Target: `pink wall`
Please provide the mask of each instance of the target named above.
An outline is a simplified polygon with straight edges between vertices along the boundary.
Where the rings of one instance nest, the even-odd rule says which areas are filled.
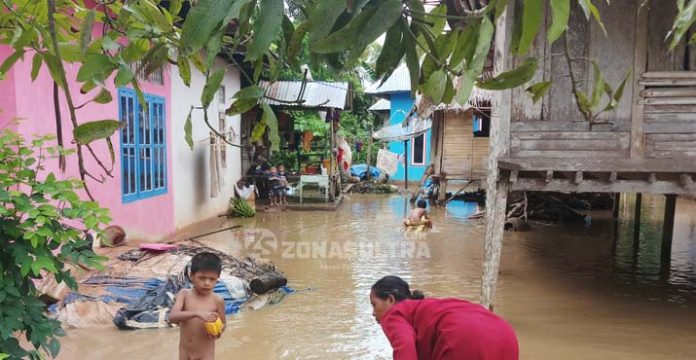
[[[14,71],[10,70],[6,75],[4,80],[0,80],[0,129],[7,128],[12,130],[16,130],[16,126],[12,120],[14,119],[16,112],[15,80]],[[8,46],[0,45],[0,62],[7,58],[12,54],[14,50]]]
[[[101,206],[110,209],[113,219],[113,224],[123,226],[132,238],[145,238],[156,240],[174,232],[174,201],[172,184],[171,93],[169,67],[164,72],[164,85],[141,82],[142,92],[166,98],[165,112],[167,151],[167,193],[125,204],[122,202],[119,134],[114,134],[111,139],[115,149],[116,157],[112,178],[108,177],[103,184],[87,178],[87,183],[92,193]],[[52,80],[44,66],[35,82],[31,83],[31,57],[28,53],[23,62],[18,62],[14,67],[16,102],[16,116],[24,118],[19,125],[18,131],[27,137],[37,134],[43,135],[56,133],[52,96]],[[112,80],[107,80],[107,86],[115,99],[109,104],[90,103],[77,111],[78,123],[107,119],[118,119],[118,102],[117,91]],[[79,68],[79,64],[65,64],[75,105],[80,105],[91,99],[98,93],[98,88],[84,95],[79,92],[80,84],[75,81]],[[72,137],[72,126],[64,97],[61,92],[61,106],[64,146],[68,148],[75,148],[74,144],[69,144]],[[104,164],[110,165],[110,156],[104,140],[92,144],[95,152]],[[79,178],[76,154],[67,158],[65,176]],[[96,162],[83,146],[86,168],[93,174],[104,174]],[[57,158],[47,163],[47,170],[60,174]],[[1,93],[7,93],[6,84],[2,84]]]

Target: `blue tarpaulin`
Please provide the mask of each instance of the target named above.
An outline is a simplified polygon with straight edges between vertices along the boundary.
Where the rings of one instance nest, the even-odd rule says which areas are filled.
[[[368,164],[357,164],[350,167],[350,171],[352,176],[358,177],[362,180],[367,180],[367,172]],[[380,175],[380,170],[374,166],[370,166],[370,174],[372,178],[378,178]]]

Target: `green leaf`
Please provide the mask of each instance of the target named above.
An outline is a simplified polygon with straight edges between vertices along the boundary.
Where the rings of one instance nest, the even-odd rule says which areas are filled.
[[[248,45],[246,56],[249,61],[254,61],[261,57],[269,48],[272,42],[280,30],[284,14],[284,2],[281,0],[261,0],[258,18],[255,21],[253,27],[254,34],[252,42]]]
[[[673,26],[667,35],[667,39],[671,38],[670,46],[670,50],[673,50],[681,41],[683,37],[689,30],[696,21],[696,1],[691,1],[685,9],[683,2],[679,3],[681,6],[678,7],[679,11],[675,18]],[[692,40],[696,37],[694,33]]]
[[[403,9],[403,5],[401,0],[384,0],[368,22],[360,30],[357,42],[352,45],[349,56],[346,61],[346,67],[350,67],[354,65],[357,60],[365,50],[367,46],[376,40],[393,26],[401,16]]]
[[[435,105],[440,104],[444,95],[447,84],[447,77],[444,70],[440,69],[433,72],[427,80],[422,89],[424,95],[430,99]]]
[[[318,1],[309,18],[310,28],[309,42],[313,46],[320,40],[324,39],[331,31],[336,21],[346,8],[346,0],[323,0],[322,1]]]
[[[207,80],[201,95],[201,102],[203,107],[207,109],[214,98],[224,78],[225,74],[225,69],[223,68],[217,70],[214,74],[210,76]]]
[[[387,32],[383,47],[376,61],[375,70],[375,76],[379,78],[386,74],[391,74],[398,66],[405,53],[404,47],[402,44],[402,40],[401,23],[396,23]]]
[[[113,99],[112,95],[111,94],[107,89],[103,88],[102,88],[99,93],[93,100],[93,101],[98,103],[101,104],[105,104],[110,103]]]
[[[550,0],[550,4],[552,11],[552,23],[548,30],[547,35],[549,43],[551,44],[557,40],[566,30],[567,28],[570,15],[570,0]]]
[[[94,29],[94,23],[96,12],[94,9],[90,9],[87,13],[81,27],[80,34],[80,51],[83,57],[86,53],[92,38],[92,32]]]
[[[182,80],[187,87],[190,87],[191,79],[191,70],[189,62],[186,58],[180,55],[179,55],[177,60],[179,75]]]
[[[538,64],[538,59],[534,58],[528,58],[519,66],[517,68],[507,72],[504,72],[490,79],[484,80],[477,83],[476,86],[482,89],[495,90],[500,90],[512,88],[519,86],[531,80],[534,76],[537,70]]]
[[[605,82],[598,65],[595,61],[592,61],[593,70],[594,76],[594,85],[591,99],[590,104],[590,108],[595,108],[600,103],[601,97],[604,91],[605,87]]]
[[[61,54],[61,57],[63,61],[71,63],[76,62],[82,62],[86,56],[82,54],[82,51],[79,44],[67,43],[59,43],[59,50]]]
[[[39,73],[42,64],[43,58],[43,57],[39,52],[35,53],[33,57],[32,62],[31,76],[32,82],[35,81]]]
[[[51,357],[54,358],[57,356],[60,351],[60,343],[57,339],[53,338],[51,338],[47,346],[48,351]]]
[[[280,150],[280,142],[281,142],[278,131],[278,121],[276,116],[271,107],[266,103],[261,103],[261,107],[263,111],[263,122],[268,126],[269,134],[268,138],[271,144],[270,153],[281,151]]]
[[[551,87],[552,83],[548,81],[543,81],[545,82],[540,82],[533,85],[526,89],[526,91],[530,93],[532,96],[533,102],[536,103],[540,100]]]
[[[100,53],[98,54],[89,54],[85,57],[85,61],[80,68],[77,75],[77,80],[81,82],[86,82],[91,80],[97,83],[103,83],[105,80],[116,68],[109,57]]]
[[[411,36],[403,36],[403,45],[405,49],[405,56],[406,64],[408,68],[410,77],[412,95],[414,95],[418,87],[420,72],[420,64],[416,48],[416,44],[414,40]],[[402,27],[409,27],[405,20],[401,20]]]
[[[226,115],[231,116],[244,113],[252,109],[258,103],[258,99],[254,98],[241,98],[243,99],[238,99],[234,101],[231,105],[226,111]]]
[[[119,69],[114,79],[114,84],[118,87],[122,87],[128,84],[134,79],[134,75],[130,67],[123,63],[119,65]]]
[[[196,53],[190,55],[189,59],[194,66],[198,71],[202,73],[206,73],[208,71],[207,70],[203,62],[203,61],[202,57],[200,53]]]
[[[590,101],[587,97],[582,91],[579,90],[574,93],[578,96],[577,97],[581,111],[581,112],[586,113],[591,113],[592,108],[591,105]]]
[[[463,62],[465,59],[467,64],[472,61],[476,48],[480,23],[476,22],[477,23],[472,22],[462,31],[460,33],[456,41],[456,44],[450,59],[450,65],[457,70],[463,68]]]
[[[170,0],[169,3],[169,9],[168,9],[171,15],[176,16],[180,13],[182,6],[183,0]]]
[[[448,75],[447,78],[446,85],[442,100],[442,103],[447,104],[451,104],[454,97],[456,93],[455,90],[452,79]]]
[[[377,12],[377,7],[369,7],[363,11],[354,18],[345,26],[337,31],[332,33],[328,36],[318,41],[314,44],[310,46],[312,51],[319,54],[326,54],[344,51],[352,47],[358,40],[362,31],[372,19],[372,16]]]
[[[243,88],[235,93],[233,97],[239,99],[258,99],[263,96],[265,92],[262,88],[257,85],[253,85]]]
[[[288,49],[288,54],[287,56],[290,64],[296,64],[298,55],[300,50],[302,46],[302,42],[307,32],[311,25],[311,22],[307,21],[303,21],[294,31],[293,36],[289,44]]]
[[[194,144],[192,136],[192,115],[193,107],[192,107],[189,112],[184,125],[185,139],[186,142],[189,146],[190,150],[193,150]]]
[[[180,53],[187,55],[194,53],[204,47],[211,35],[220,29],[224,25],[223,22],[229,15],[233,5],[242,1],[228,0],[200,0],[191,9],[187,15],[182,27],[180,43]]]
[[[517,54],[525,54],[531,46],[539,30],[541,24],[541,20],[543,15],[542,0],[526,0],[522,3],[524,4],[522,19],[522,34],[521,34],[519,47],[517,50]]]
[[[479,29],[479,36],[473,58],[470,64],[467,65],[467,70],[470,74],[472,79],[476,78],[482,71],[491,46],[492,41],[495,28],[493,24],[487,16],[484,16]]]
[[[121,127],[121,123],[115,120],[100,120],[98,121],[94,121],[78,125],[73,131],[74,141],[82,145],[88,144],[95,140],[108,138]]]
[[[222,48],[221,35],[220,33],[215,33],[209,40],[206,46],[206,68],[210,69],[213,65],[216,57],[220,53]]]
[[[20,49],[18,50],[17,50],[6,59],[0,66],[0,75],[2,75],[7,74],[7,73],[12,66],[21,58],[22,58],[25,52],[24,49]]]
[[[600,26],[606,37],[607,33],[598,10],[591,0],[578,0],[578,3],[582,9],[588,21],[590,20],[590,16],[591,14]]]
[[[466,73],[460,78],[459,90],[458,88],[455,100],[459,105],[464,105],[468,102],[470,97],[473,90],[475,80],[470,74]]]

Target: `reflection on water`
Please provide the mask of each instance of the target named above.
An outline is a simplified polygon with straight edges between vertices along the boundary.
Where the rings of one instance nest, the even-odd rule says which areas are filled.
[[[334,212],[301,212],[259,213],[255,219],[233,220],[248,229],[257,228],[268,241],[251,246],[244,233],[221,233],[202,239],[209,245],[234,254],[264,253],[288,275],[289,285],[299,290],[278,305],[233,316],[228,321],[229,328],[217,344],[218,358],[267,359],[388,359],[391,355],[389,344],[372,317],[367,297],[371,284],[385,274],[397,274],[432,296],[478,300],[482,259],[483,221],[466,219],[467,213],[475,210],[475,205],[452,201],[447,208],[428,209],[435,223],[433,229],[425,232],[404,231],[401,222],[411,206],[402,195],[380,196],[352,195]],[[662,202],[644,197],[641,241],[634,252],[631,216],[622,217],[618,239],[613,241],[613,223],[609,217],[596,214],[591,227],[577,226],[537,226],[530,232],[506,233],[496,310],[512,323],[520,337],[522,359],[694,359],[696,328],[696,274],[694,269],[696,253],[696,203],[679,199],[672,258],[672,268],[668,278],[660,277],[659,266]],[[108,359],[125,357],[132,359],[176,359],[178,339],[177,329],[125,332],[112,329],[69,331],[60,359]],[[632,214],[630,198],[621,213]]]

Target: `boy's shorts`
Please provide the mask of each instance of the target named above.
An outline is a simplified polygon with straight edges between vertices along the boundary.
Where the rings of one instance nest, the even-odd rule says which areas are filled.
[[[281,196],[287,195],[286,194],[286,188],[284,187],[274,187],[271,192],[272,195]]]

